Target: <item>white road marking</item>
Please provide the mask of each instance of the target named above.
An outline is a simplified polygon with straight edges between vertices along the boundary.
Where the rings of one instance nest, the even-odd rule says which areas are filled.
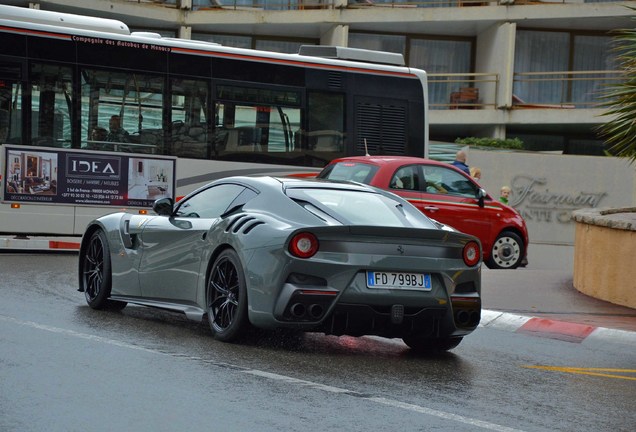
[[[191,356],[149,348],[112,339],[61,328],[45,325],[30,321],[24,321],[0,314],[0,321],[7,322],[49,332],[83,339],[149,353],[200,361],[219,367],[228,368],[247,374],[292,385],[300,386],[326,392],[355,396],[368,401],[383,405],[440,418],[498,432],[524,432],[524,431],[484,421],[447,412],[385,398],[367,395],[354,391],[318,383],[260,370],[241,367],[236,365],[208,360],[198,356]]]
[[[519,429],[516,429],[459,415],[442,411],[436,410],[421,406],[401,402],[385,398],[369,397],[367,399],[381,404],[402,409],[437,417],[462,423],[469,425],[500,432],[523,432]]]

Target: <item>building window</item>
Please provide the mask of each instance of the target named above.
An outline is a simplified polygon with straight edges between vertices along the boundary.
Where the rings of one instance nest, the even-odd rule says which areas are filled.
[[[471,73],[473,61],[472,57],[473,47],[473,42],[469,40],[410,39],[409,66],[425,70],[429,74],[446,74]],[[449,76],[444,80],[439,77],[429,79],[429,103],[433,109],[436,104],[441,104],[442,108],[449,103],[451,93],[458,92],[464,87],[474,87],[468,76]]]
[[[571,88],[572,88],[571,100],[575,103],[591,104],[598,102],[598,98],[602,91],[606,89],[609,79],[615,75],[608,72],[618,69],[617,59],[615,54],[611,49],[612,40],[610,36],[602,36],[574,35],[574,42],[573,65],[572,70],[577,71],[607,71],[607,73],[588,75],[581,77],[586,79],[573,80]]]
[[[513,93],[515,98],[520,101],[531,103],[559,104],[565,101],[565,90],[563,76],[552,76],[554,79],[545,79],[551,75],[538,75],[534,73],[543,72],[568,71],[568,62],[570,38],[568,32],[552,32],[519,30],[516,35],[515,72],[529,75],[517,75],[513,87]]]
[[[516,38],[514,95],[517,101],[544,104],[571,104],[578,107],[589,107],[597,102],[600,90],[609,83],[616,79],[616,74],[612,72],[616,67],[616,57],[610,48],[611,37],[606,35],[584,35],[571,32],[518,30]]]

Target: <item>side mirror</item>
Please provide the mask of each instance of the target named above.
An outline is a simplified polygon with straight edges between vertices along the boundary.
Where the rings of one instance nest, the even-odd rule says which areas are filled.
[[[163,216],[171,216],[173,212],[173,208],[174,204],[172,198],[162,198],[155,201],[153,205],[153,211],[157,214]]]
[[[484,205],[484,200],[487,194],[484,188],[479,188],[477,197],[478,199],[478,203],[479,207],[483,208],[485,204]]]

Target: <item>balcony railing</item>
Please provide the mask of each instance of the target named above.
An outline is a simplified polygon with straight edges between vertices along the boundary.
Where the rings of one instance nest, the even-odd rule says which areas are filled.
[[[499,87],[499,75],[495,73],[453,73],[441,74],[428,73],[429,93],[429,109],[479,109],[488,108],[495,109]]]
[[[618,84],[625,79],[621,71],[613,70],[596,70],[594,71],[565,71],[543,72],[515,72],[513,78],[513,107],[526,108],[547,107],[547,105],[553,105],[564,108],[597,108],[602,101],[602,97],[610,86]]]
[[[494,73],[468,73],[428,74],[429,88],[429,109],[497,109],[499,105],[515,109],[544,108],[560,108],[569,109],[598,107],[602,100],[602,96],[609,87],[625,80],[620,70],[606,70],[604,71],[564,71],[542,72],[516,72],[513,76],[513,85],[512,100],[498,104],[498,95],[501,90],[499,75]]]

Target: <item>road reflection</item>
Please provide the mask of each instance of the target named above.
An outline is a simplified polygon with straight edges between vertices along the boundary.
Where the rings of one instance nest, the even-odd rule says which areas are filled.
[[[201,323],[189,321],[184,315],[150,308],[129,305],[123,311],[96,311],[84,306],[78,306],[73,318],[77,323],[94,330],[102,336],[131,343],[183,358],[203,360],[208,364],[231,364],[241,368],[258,369],[348,388],[352,386],[359,390],[361,385],[374,394],[404,388],[420,388],[422,392],[442,391],[449,400],[464,397],[474,378],[476,366],[466,357],[457,352],[450,352],[424,356],[413,353],[401,340],[370,337],[329,336],[319,333],[306,333],[288,330],[263,331],[255,329],[243,342],[233,344],[218,342],[212,336],[206,320]]]

